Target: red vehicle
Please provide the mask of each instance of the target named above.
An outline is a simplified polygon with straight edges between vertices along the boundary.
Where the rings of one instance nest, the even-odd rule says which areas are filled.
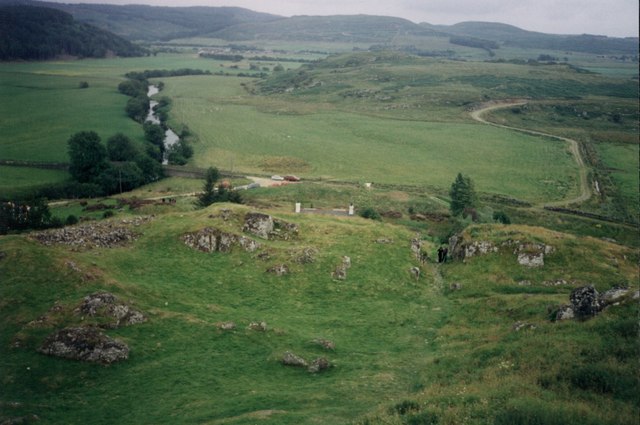
[[[285,182],[286,181],[293,182],[299,182],[300,180],[300,178],[294,175],[288,175],[284,177]]]

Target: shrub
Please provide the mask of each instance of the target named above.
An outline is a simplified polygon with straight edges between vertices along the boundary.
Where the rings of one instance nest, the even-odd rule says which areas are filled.
[[[501,211],[495,211],[493,215],[493,220],[500,223],[505,224],[511,224],[510,218],[508,216],[505,212]]]
[[[65,223],[65,225],[72,225],[77,224],[79,220],[75,215],[71,214],[66,218]]]
[[[380,214],[373,208],[371,207],[367,207],[360,211],[359,214],[361,217],[374,220],[380,220],[381,218]]]
[[[105,220],[106,219],[114,216],[115,213],[111,210],[108,210],[104,212],[102,216]]]

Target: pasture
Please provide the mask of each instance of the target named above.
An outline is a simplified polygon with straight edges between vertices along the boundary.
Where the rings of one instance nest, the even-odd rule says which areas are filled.
[[[416,281],[407,270],[416,262],[408,243],[415,233],[406,228],[359,218],[351,219],[281,213],[277,216],[300,226],[300,236],[291,241],[262,241],[268,260],[240,251],[209,254],[190,249],[181,240],[182,235],[210,226],[239,233],[247,207],[224,205],[197,211],[169,210],[136,229],[141,238],[126,247],[85,250],[61,246],[46,247],[25,236],[6,236],[0,239],[0,250],[8,256],[0,262],[3,329],[0,335],[2,385],[0,391],[0,416],[38,415],[42,423],[167,423],[252,424],[258,420],[266,424],[399,424],[412,415],[427,411],[444,424],[482,424],[510,413],[516,400],[537,400],[526,408],[567,414],[565,424],[632,424],[639,408],[633,403],[635,357],[633,305],[612,307],[588,322],[552,323],[547,307],[567,302],[571,286],[544,286],[543,281],[560,277],[586,283],[596,279],[599,291],[625,281],[637,288],[637,254],[624,247],[522,226],[486,226],[469,230],[469,235],[498,244],[510,238],[553,244],[558,253],[549,257],[544,269],[522,269],[510,249],[463,262],[422,265],[423,276]],[[108,367],[47,357],[35,351],[43,338],[55,328],[93,321],[73,312],[84,296],[99,290],[108,290],[147,314],[148,322],[105,332],[131,346],[129,360]],[[303,369],[283,367],[280,361],[285,350],[310,359],[326,356],[334,367],[316,376]],[[345,254],[352,258],[346,281],[332,279],[331,273]],[[314,262],[300,265],[293,259],[308,246],[316,251]],[[282,262],[290,264],[291,274],[279,277],[264,271]],[[326,350],[312,342],[321,337],[335,342],[335,350]],[[433,258],[437,244],[424,234],[424,249]],[[515,321],[534,323],[537,329],[513,331]],[[248,330],[249,322],[266,321],[267,331]],[[590,383],[588,370],[596,370],[604,388]],[[217,324],[233,320],[237,329],[224,332]],[[232,208],[231,220],[219,219],[220,208]],[[404,402],[413,405],[412,412],[397,411]],[[456,281],[463,286],[457,292],[448,287]],[[117,214],[113,224],[132,216]],[[528,288],[517,284],[521,279],[533,282]],[[589,356],[580,351],[588,340]],[[31,322],[46,313],[46,320]],[[375,243],[380,237],[391,242]]]

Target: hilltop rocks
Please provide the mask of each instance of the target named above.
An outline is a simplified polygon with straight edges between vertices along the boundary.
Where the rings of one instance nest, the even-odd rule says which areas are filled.
[[[314,263],[318,254],[318,250],[313,247],[306,247],[299,250],[291,251],[292,257],[293,257],[293,261],[299,264],[309,264]]]
[[[315,359],[308,368],[308,372],[313,373],[318,373],[329,369],[331,365],[329,361],[325,358],[324,357],[320,357],[320,358]]]
[[[44,245],[48,246],[60,244],[82,249],[103,248],[112,248],[126,245],[137,239],[140,235],[131,228],[141,225],[151,219],[147,217],[142,217],[129,220],[123,220],[119,222],[100,222],[71,226],[34,233],[31,237]]]
[[[98,292],[85,297],[81,305],[76,309],[76,313],[86,315],[92,317],[101,316],[116,320],[104,325],[102,327],[116,328],[145,322],[146,318],[142,313],[125,304],[121,303],[115,295],[107,292]]]
[[[207,227],[197,232],[185,234],[182,239],[186,245],[194,249],[209,253],[217,252],[228,253],[236,246],[238,246],[247,252],[254,252],[262,246],[257,242],[244,236],[231,234],[215,228]]]
[[[246,214],[243,229],[244,232],[252,234],[263,239],[272,240],[289,240],[297,236],[299,231],[297,225],[280,220],[266,214],[254,212]]]
[[[127,345],[111,338],[103,334],[96,327],[73,327],[60,330],[47,337],[38,351],[44,354],[59,357],[76,360],[105,364],[109,364],[127,359],[129,354],[129,349]]]
[[[335,351],[336,347],[335,343],[333,341],[321,338],[313,340],[313,343],[325,349],[326,350]]]

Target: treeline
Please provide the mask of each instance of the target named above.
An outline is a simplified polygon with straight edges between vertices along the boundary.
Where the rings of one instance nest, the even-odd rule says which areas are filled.
[[[497,42],[488,40],[465,36],[452,36],[449,40],[451,44],[459,45],[468,47],[484,49],[485,50],[499,49],[499,46]]]
[[[128,57],[146,55],[146,50],[114,34],[87,24],[76,22],[71,15],[61,11],[49,8],[30,6],[2,6],[0,10],[0,60],[45,60],[54,58],[61,55],[67,55],[81,57],[102,57],[113,55]]]
[[[133,80],[143,81],[152,78],[179,77],[178,76],[209,75],[211,75],[211,71],[207,70],[194,69],[188,68],[181,68],[183,69],[171,70],[146,70],[141,72],[133,71],[125,74],[126,77]]]
[[[318,62],[316,60],[297,58],[275,57],[272,56],[263,55],[259,56],[251,56],[246,58],[246,59],[258,61],[281,62],[310,63]],[[218,60],[223,61],[239,62],[245,59],[245,55],[236,54],[214,53],[207,53],[203,52],[198,55],[203,58]]]

